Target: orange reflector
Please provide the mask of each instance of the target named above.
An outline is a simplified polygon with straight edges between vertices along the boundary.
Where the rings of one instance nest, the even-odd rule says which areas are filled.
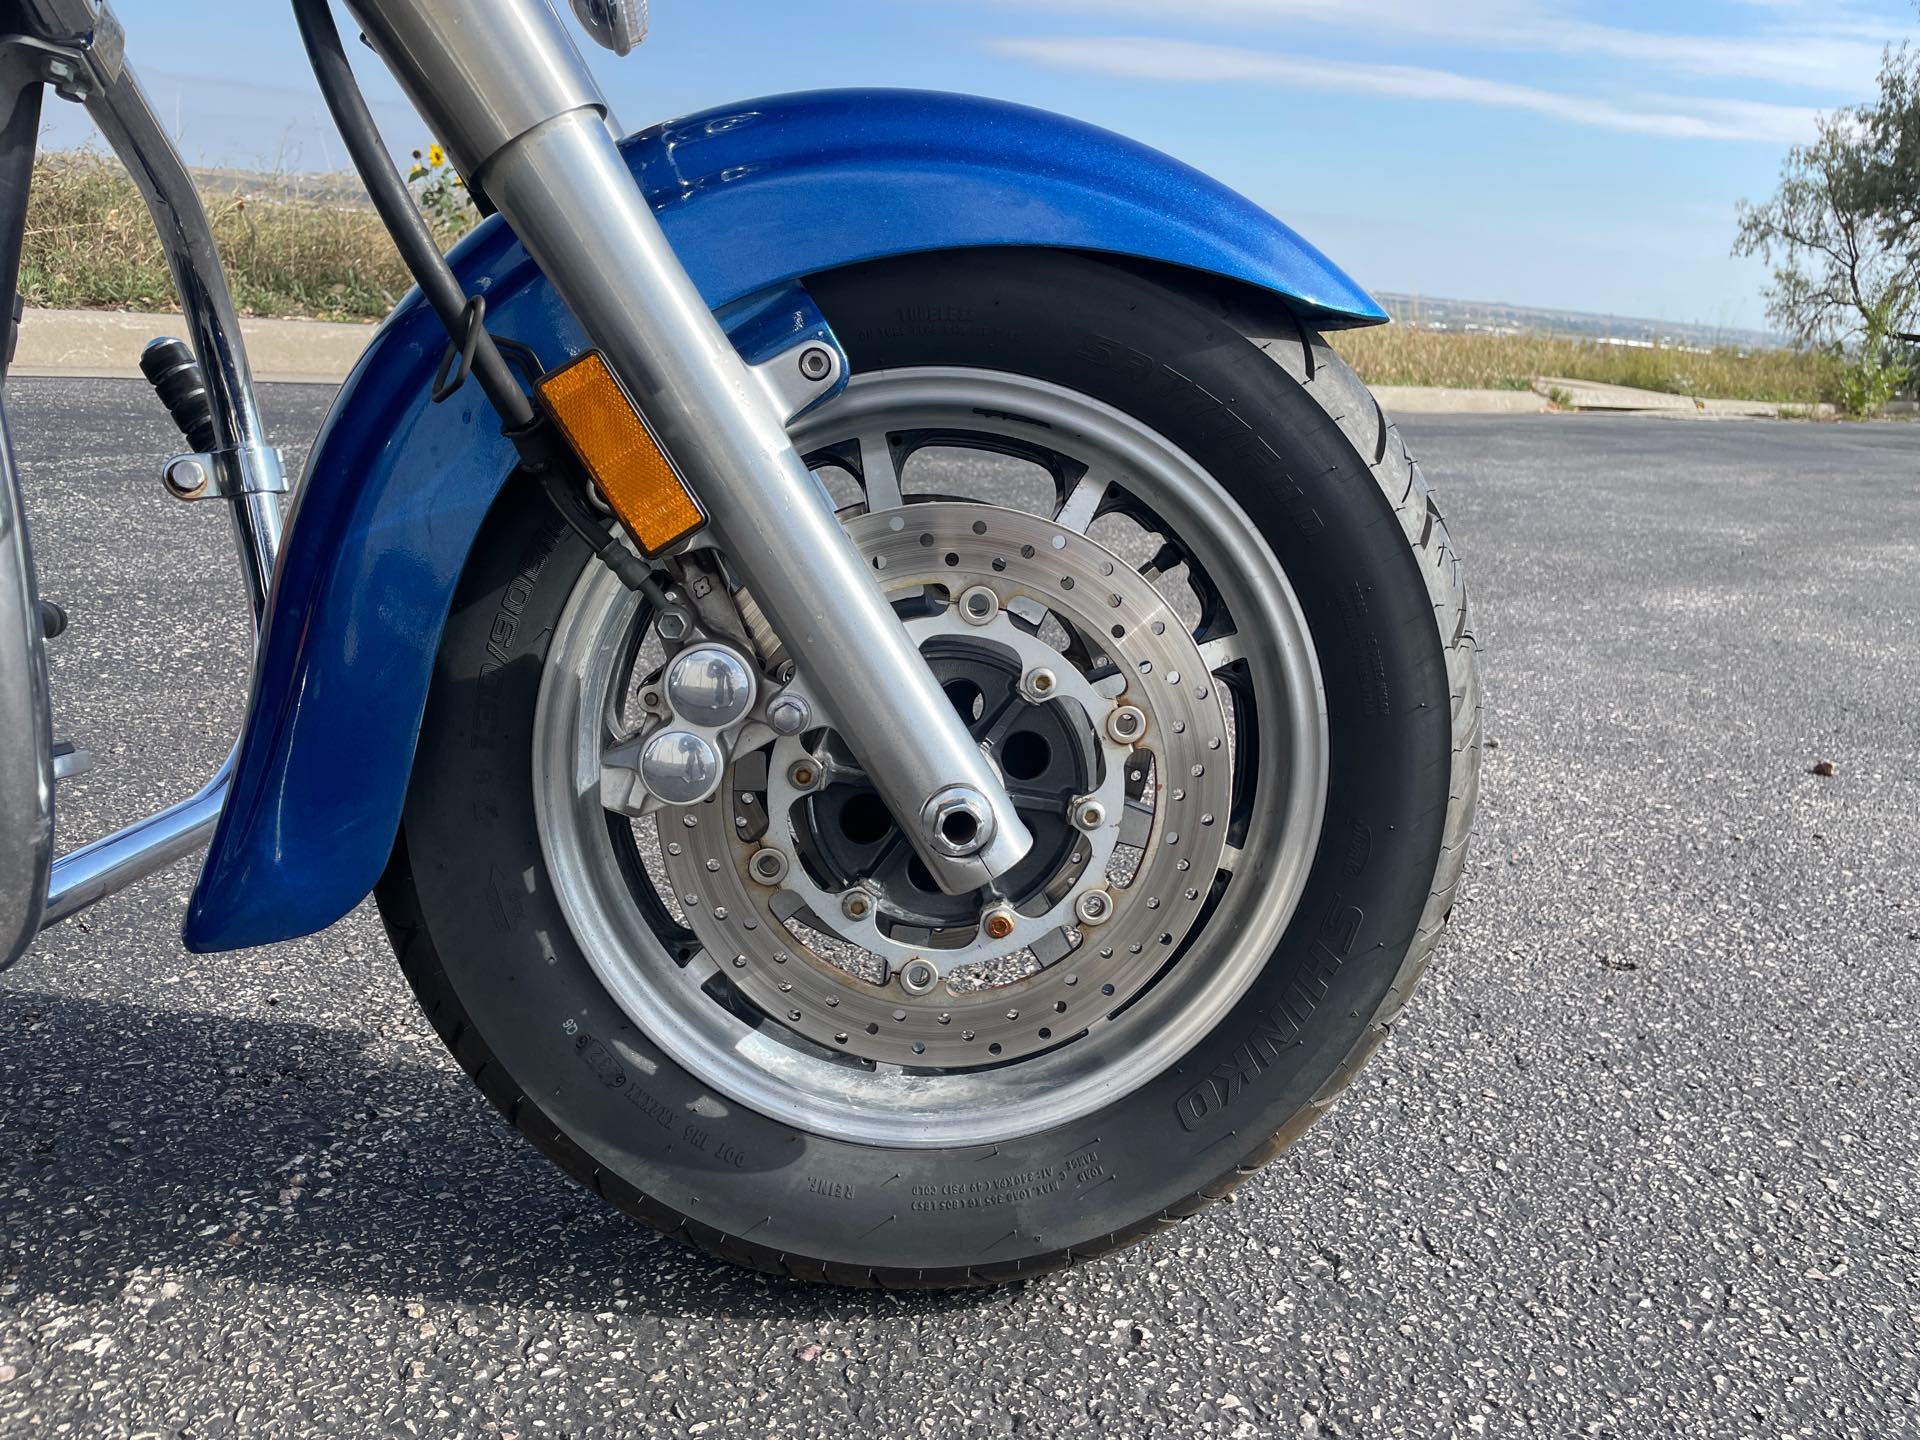
[[[701,528],[707,518],[668,457],[657,443],[598,352],[590,350],[571,363],[542,377],[537,387],[546,406],[611,508],[648,559]]]

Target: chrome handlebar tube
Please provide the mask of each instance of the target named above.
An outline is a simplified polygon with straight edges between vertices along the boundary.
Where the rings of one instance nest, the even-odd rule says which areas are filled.
[[[790,444],[780,415],[725,336],[667,241],[604,124],[606,103],[547,0],[346,0],[353,15],[463,174],[498,209],[586,330],[707,509],[717,540],[941,888],[957,894],[984,886],[1016,865],[1033,843],[991,765],[976,745],[839,522],[830,499]]]

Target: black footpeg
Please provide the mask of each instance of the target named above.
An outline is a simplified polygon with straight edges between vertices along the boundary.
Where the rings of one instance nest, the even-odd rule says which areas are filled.
[[[211,400],[206,390],[203,375],[189,346],[179,338],[161,337],[150,341],[140,354],[140,368],[195,452],[205,454],[213,451],[217,443]]]

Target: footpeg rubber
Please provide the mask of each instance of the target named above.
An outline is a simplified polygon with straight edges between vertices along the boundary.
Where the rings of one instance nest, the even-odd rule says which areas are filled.
[[[191,350],[184,341],[173,337],[159,337],[149,342],[140,355],[140,368],[195,452],[208,453],[216,449],[217,441],[211,401],[205,387],[204,378]]]

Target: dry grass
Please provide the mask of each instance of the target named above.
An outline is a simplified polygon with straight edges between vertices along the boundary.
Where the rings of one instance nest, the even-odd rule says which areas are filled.
[[[375,213],[364,203],[306,198],[289,181],[243,191],[230,182],[209,181],[201,189],[237,306],[243,314],[344,319],[382,318],[412,283]],[[176,309],[173,289],[145,202],[116,160],[89,152],[57,152],[41,156],[34,173],[22,268],[22,290],[29,304],[62,308]]]
[[[1502,336],[1426,330],[1397,325],[1335,333],[1334,345],[1368,383],[1524,390],[1536,376],[1597,380],[1690,396],[1807,403],[1838,398],[1842,366],[1830,356],[1793,351],[1697,353],[1617,347],[1541,335]],[[215,175],[201,177],[203,194],[237,305],[243,314],[341,319],[380,319],[411,284],[373,209],[350,198],[360,192],[351,177],[284,179],[266,184]],[[143,200],[115,159],[81,150],[45,154],[36,164],[23,259],[22,289],[29,304],[64,308],[173,309],[174,292]],[[448,244],[459,235],[457,225],[441,237]]]
[[[1368,384],[1437,386],[1451,388],[1526,389],[1534,378],[1545,376],[1597,381],[1702,398],[1808,403],[1837,400],[1843,366],[1824,353],[1787,350],[1746,352],[1723,347],[1702,353],[1603,345],[1595,342],[1533,334],[1497,335],[1416,329],[1396,324],[1375,328],[1337,332],[1330,337],[1336,349]]]

